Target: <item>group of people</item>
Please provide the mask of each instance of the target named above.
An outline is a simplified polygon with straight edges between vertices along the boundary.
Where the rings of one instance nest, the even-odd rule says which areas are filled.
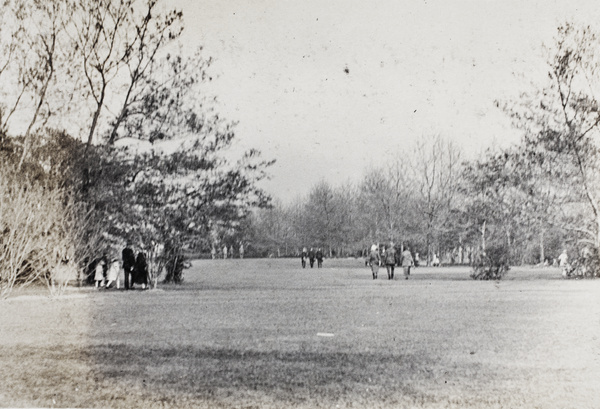
[[[234,257],[234,248],[232,244],[228,250],[228,248],[226,244],[222,249],[222,255],[223,259],[232,258]],[[243,243],[240,243],[239,248],[239,255],[240,259],[244,259],[244,247]],[[217,254],[217,248],[213,245],[211,249],[211,257],[212,259],[216,259],[218,255]]]
[[[323,264],[324,255],[322,249],[318,247],[316,251],[312,247],[307,251],[307,247],[303,247],[301,254],[301,264],[304,269],[306,266],[306,260],[308,259],[311,268],[313,268],[315,260],[317,261],[317,268],[321,268]]]
[[[108,258],[105,254],[94,262],[94,279],[96,288],[111,288],[113,287],[120,288],[120,282],[119,278],[122,267],[124,274],[124,286],[125,290],[133,289],[135,284],[141,284],[143,290],[148,287],[148,265],[145,252],[139,252],[136,257],[135,252],[129,247],[125,247],[122,252],[122,260],[120,261],[118,257]]]
[[[410,274],[410,269],[416,265],[409,248],[405,247],[403,251],[399,254],[396,251],[393,243],[390,243],[390,245],[381,255],[377,245],[373,244],[371,247],[370,253],[366,261],[371,269],[373,279],[377,279],[379,268],[380,266],[385,265],[389,280],[394,279],[394,271],[396,266],[402,266],[405,278],[408,279]]]

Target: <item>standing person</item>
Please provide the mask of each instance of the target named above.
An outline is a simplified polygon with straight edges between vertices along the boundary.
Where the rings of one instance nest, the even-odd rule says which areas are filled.
[[[104,256],[97,261],[95,269],[95,277],[94,275],[95,284],[96,288],[104,286],[104,269],[106,264]]]
[[[214,243],[211,248],[211,257],[213,260],[216,259],[216,249],[214,245]]]
[[[136,258],[135,271],[135,283],[142,283],[142,289],[147,288],[148,284],[148,266],[145,253],[140,252]]]
[[[229,250],[230,258],[232,258],[233,260],[234,256],[234,250],[233,243],[230,247],[230,252]]]
[[[306,247],[303,247],[301,254],[301,262],[302,268],[305,268],[306,266],[306,258],[308,257],[308,253]]]
[[[317,252],[316,253],[317,264],[318,268],[320,268],[322,267],[323,259],[324,258],[323,253],[321,248],[318,248]]]
[[[226,245],[223,248],[223,259],[227,259],[227,257],[228,249]]]
[[[393,279],[394,277],[394,271],[397,260],[396,252],[394,247],[394,243],[390,241],[390,246],[385,253],[385,263],[389,280]]]
[[[415,265],[410,251],[410,247],[409,249],[408,245],[402,253],[401,258],[401,266],[403,267],[405,279],[408,280],[410,273],[410,268]]]
[[[313,248],[311,247],[308,253],[309,261],[311,269],[312,268],[313,268],[314,263],[315,259],[315,252]]]
[[[240,242],[239,251],[240,259],[243,259],[244,257],[244,247],[243,242]]]
[[[371,249],[368,260],[369,261],[369,265],[372,271],[373,279],[377,279],[378,270],[381,262],[381,260],[378,249],[377,250],[377,245],[373,244],[371,247]]]
[[[135,255],[133,250],[132,250],[129,245],[123,249],[122,254],[122,259],[124,274],[124,284],[125,290],[129,290],[132,283],[135,264]]]

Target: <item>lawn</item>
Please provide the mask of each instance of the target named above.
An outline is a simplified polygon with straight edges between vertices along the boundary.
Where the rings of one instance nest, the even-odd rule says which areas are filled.
[[[514,268],[502,282],[471,281],[468,268],[416,268],[408,279],[389,281],[383,270],[374,281],[361,260],[325,260],[323,269],[301,269],[299,260],[284,259],[195,261],[184,277],[184,284],[147,291],[123,291],[72,288],[58,299],[49,299],[43,289],[27,289],[0,303],[0,406],[8,407],[278,408],[600,408],[600,280],[562,280],[557,269]]]

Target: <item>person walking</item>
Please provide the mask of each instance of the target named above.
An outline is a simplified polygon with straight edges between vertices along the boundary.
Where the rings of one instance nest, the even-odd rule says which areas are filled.
[[[317,252],[316,253],[317,264],[318,268],[321,268],[323,263],[323,260],[324,256],[321,248],[318,248]]]
[[[378,249],[377,250],[377,245],[373,244],[371,247],[371,249],[369,257],[369,265],[371,269],[372,273],[373,279],[377,279],[377,276],[380,264],[381,264],[381,260]]]
[[[390,242],[390,246],[389,247],[385,253],[385,263],[389,280],[392,280],[394,277],[394,272],[395,266],[397,262],[397,257],[393,242]]]
[[[239,251],[240,259],[243,259],[244,257],[244,247],[243,242],[240,242]]]
[[[315,259],[315,252],[313,248],[311,247],[308,253],[310,267],[313,268]]]
[[[410,273],[410,268],[414,265],[414,261],[408,245],[402,253],[401,258],[401,266],[403,267],[405,279],[408,280]]]
[[[303,247],[301,254],[301,262],[302,268],[305,268],[306,266],[306,258],[308,257],[308,253],[306,247]]]
[[[217,253],[216,249],[214,245],[212,245],[211,250],[211,257],[213,260],[216,259],[216,255]]]
[[[226,245],[223,248],[223,259],[227,259],[228,249]]]

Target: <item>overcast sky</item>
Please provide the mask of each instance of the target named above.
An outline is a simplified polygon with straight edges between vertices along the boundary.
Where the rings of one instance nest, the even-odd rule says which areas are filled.
[[[263,185],[272,195],[286,202],[308,191],[321,178],[333,184],[359,180],[367,167],[382,165],[386,159],[409,154],[414,142],[423,136],[437,134],[455,141],[470,159],[492,146],[506,146],[519,138],[493,101],[513,99],[528,86],[529,80],[542,80],[545,72],[542,43],[550,44],[559,24],[567,19],[588,24],[600,21],[600,5],[597,1],[557,0],[522,1],[464,0],[293,0],[168,0],[167,4],[183,10],[186,29],[182,41],[189,49],[202,45],[206,55],[216,59],[211,71],[219,77],[210,90],[218,95],[220,111],[229,119],[239,121],[237,149],[257,147],[265,157],[278,160],[271,169],[272,179]]]

